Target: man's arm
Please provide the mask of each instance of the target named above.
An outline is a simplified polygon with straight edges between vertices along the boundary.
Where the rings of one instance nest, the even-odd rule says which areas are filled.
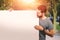
[[[48,36],[53,37],[55,33],[53,29],[49,30],[44,30],[46,29],[43,30]]]
[[[48,21],[48,29],[46,31],[44,28],[44,31],[48,36],[53,37],[53,36],[55,33],[53,26],[53,25],[50,19],[46,21]]]
[[[36,30],[40,30],[45,32],[48,36],[53,37],[53,36],[55,33],[53,29],[49,30],[44,29],[42,26],[40,26],[36,25],[35,28]]]

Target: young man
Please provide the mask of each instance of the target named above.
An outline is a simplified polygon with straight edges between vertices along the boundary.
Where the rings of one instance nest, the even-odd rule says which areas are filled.
[[[46,40],[46,35],[51,36],[49,37],[53,37],[54,33],[52,22],[51,23],[50,19],[45,16],[47,10],[46,6],[42,5],[41,5],[38,7],[37,16],[39,19],[39,25],[35,25],[35,29],[38,30],[39,30],[39,40]]]

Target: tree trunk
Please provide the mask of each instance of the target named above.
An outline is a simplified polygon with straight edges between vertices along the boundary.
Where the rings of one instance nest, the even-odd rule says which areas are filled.
[[[57,13],[56,6],[58,5],[55,5],[53,10],[53,14],[54,18],[53,16],[54,22],[54,26],[53,24],[54,27],[55,32],[56,30],[56,19]]]

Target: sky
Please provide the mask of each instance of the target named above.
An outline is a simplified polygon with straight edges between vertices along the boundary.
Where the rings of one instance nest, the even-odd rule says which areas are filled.
[[[38,4],[39,5],[41,4],[39,3],[35,0],[13,0],[12,4],[12,8],[15,10],[29,10],[33,9],[33,10],[37,8]]]

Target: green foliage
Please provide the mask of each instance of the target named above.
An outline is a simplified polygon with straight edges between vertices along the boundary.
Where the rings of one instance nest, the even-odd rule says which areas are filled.
[[[57,6],[60,2],[60,0],[49,0],[51,5],[50,5],[53,12],[54,22],[53,20],[54,24],[54,28],[56,31],[56,25],[57,27],[56,23],[57,11]]]
[[[60,30],[60,25],[58,24],[57,23],[56,29],[59,30]]]
[[[11,6],[11,2],[13,1],[9,0],[0,0],[0,10],[6,10],[10,8]]]
[[[3,6],[4,2],[4,0],[0,0],[0,7]]]
[[[57,6],[57,16],[60,16],[60,2]]]

